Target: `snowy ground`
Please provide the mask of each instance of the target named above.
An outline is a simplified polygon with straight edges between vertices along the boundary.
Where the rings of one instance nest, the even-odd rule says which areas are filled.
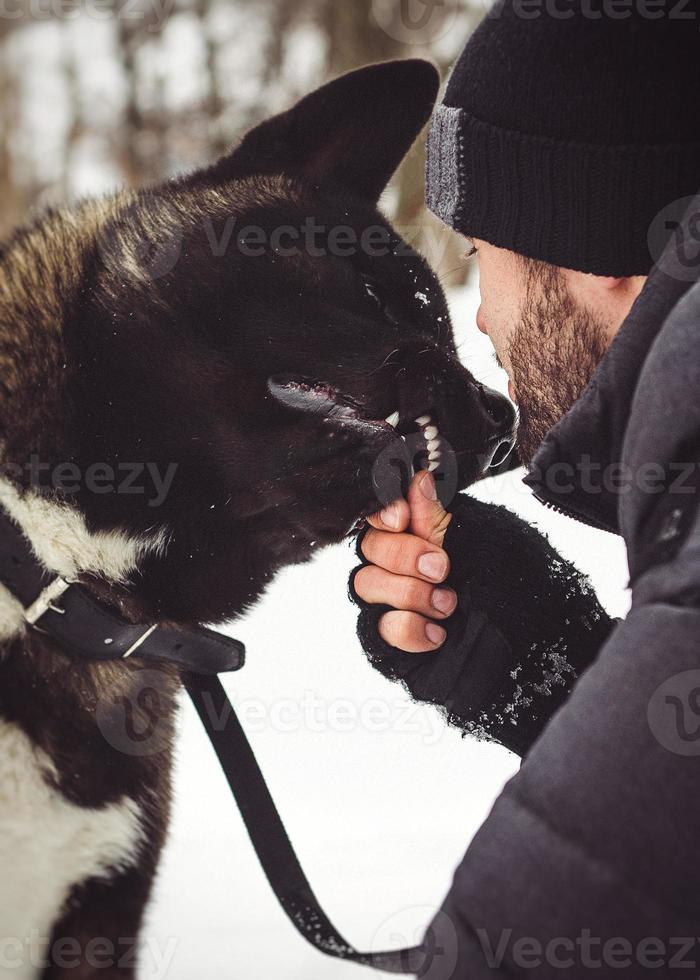
[[[248,665],[226,681],[313,887],[340,931],[360,948],[386,948],[417,941],[449,885],[453,869],[507,779],[517,770],[517,759],[501,748],[468,740],[446,728],[433,710],[409,705],[401,690],[369,668],[354,636],[355,612],[346,599],[346,579],[355,559],[348,546],[327,550],[311,564],[284,572],[259,607],[230,630],[248,644]],[[243,976],[248,980],[332,980],[359,976],[363,968],[322,957],[297,935],[277,905],[257,862],[217,765],[191,708],[184,706],[177,771],[175,814],[146,934],[150,949],[143,960],[142,980],[219,980]],[[543,510],[523,489],[517,472],[479,486],[478,496],[507,505],[545,529],[556,546],[590,575],[605,605],[616,616],[627,612],[624,553],[620,541]],[[486,383],[503,385],[487,343],[473,327],[476,301],[473,289],[456,292],[453,304],[464,359]]]

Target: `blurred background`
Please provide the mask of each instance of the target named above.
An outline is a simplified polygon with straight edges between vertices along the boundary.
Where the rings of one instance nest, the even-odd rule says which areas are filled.
[[[331,77],[368,62],[415,55],[430,58],[445,74],[482,13],[481,0],[0,0],[0,238],[35,207],[107,191],[119,185],[137,186],[197,167],[219,156],[249,128]],[[422,140],[402,167],[387,195],[386,209],[415,244],[432,253],[437,230],[422,208],[424,151]],[[440,256],[451,282],[465,277],[446,235],[441,235]]]
[[[364,63],[396,57],[427,56],[445,76],[484,10],[481,0],[0,0],[0,238],[41,207],[106,192],[120,185],[138,186],[209,163],[252,126],[329,78]],[[247,666],[225,680],[317,894],[347,939],[367,949],[416,943],[443,899],[454,868],[518,760],[500,747],[462,738],[431,708],[412,705],[403,691],[370,669],[354,635],[355,611],[347,599],[346,582],[356,557],[348,543],[324,551],[310,564],[284,571],[251,613],[228,627],[248,645]],[[324,980],[371,976],[366,969],[322,957],[297,935],[276,905],[197,719],[186,703],[181,714],[173,822],[144,936],[139,980],[218,980],[243,974],[249,980]],[[419,140],[385,195],[382,206],[408,239],[428,255],[446,286],[461,356],[478,378],[497,388],[506,386],[487,340],[475,328],[479,282],[461,255],[465,244],[426,213],[423,202],[424,143]],[[608,535],[588,530],[540,507],[523,487],[517,471],[480,482],[470,493],[510,507],[541,527],[564,554],[590,574],[609,612],[624,616],[627,606],[622,545]]]

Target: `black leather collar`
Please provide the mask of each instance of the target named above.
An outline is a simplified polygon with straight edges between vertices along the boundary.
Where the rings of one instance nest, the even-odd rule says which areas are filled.
[[[24,608],[27,625],[50,636],[69,654],[92,660],[104,661],[121,659],[132,656],[154,661],[166,661],[194,673],[210,675],[239,669],[244,665],[245,648],[239,641],[203,627],[185,630],[166,628],[156,623],[133,624],[99,601],[82,585],[68,582],[46,572],[18,527],[0,507],[0,581],[16,598]]]

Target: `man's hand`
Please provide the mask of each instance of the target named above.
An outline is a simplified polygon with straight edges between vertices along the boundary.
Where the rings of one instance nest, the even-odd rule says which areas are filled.
[[[379,633],[385,642],[406,652],[415,653],[434,651],[442,645],[446,636],[445,630],[432,620],[443,620],[453,614],[458,598],[452,590],[437,587],[449,574],[449,559],[442,546],[451,517],[438,500],[433,477],[426,470],[414,476],[408,494],[408,500],[398,500],[367,521],[372,526],[362,541],[362,551],[369,564],[357,573],[353,584],[358,596],[367,603],[388,605],[394,608],[379,619]]]
[[[359,607],[358,638],[371,665],[387,679],[400,681],[414,700],[442,708],[449,722],[462,730],[488,737],[523,755],[567,697],[578,675],[592,663],[615,625],[598,602],[590,584],[577,569],[557,553],[538,530],[502,506],[483,502],[465,493],[454,496],[447,514],[436,498],[433,479],[424,471],[414,479],[406,497],[373,517],[361,543],[365,563],[353,570],[349,588]],[[439,656],[414,655],[439,650]]]

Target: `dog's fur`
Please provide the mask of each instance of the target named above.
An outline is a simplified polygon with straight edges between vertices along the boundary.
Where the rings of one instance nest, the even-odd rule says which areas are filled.
[[[46,214],[0,249],[0,437],[5,474],[0,482],[0,502],[21,527],[48,571],[80,580],[134,622],[165,621],[185,626],[234,618],[258,597],[282,565],[308,559],[317,547],[339,540],[378,505],[374,462],[396,436],[387,424],[355,424],[291,407],[270,394],[269,378],[306,379],[329,386],[361,420],[382,420],[398,408],[403,424],[431,411],[454,450],[459,485],[474,480],[503,424],[486,411],[483,394],[457,359],[443,293],[426,263],[405,247],[376,209],[377,198],[429,116],[437,90],[436,72],[424,62],[404,61],[365,69],[335,81],[253,132],[227,157],[210,168],[162,186]],[[25,630],[18,603],[0,585],[0,862],[4,871],[0,897],[0,933],[23,942],[35,931],[46,967],[24,950],[14,977],[133,977],[131,957],[96,969],[84,952],[92,936],[113,942],[137,935],[167,824],[173,720],[179,678],[174,668],[147,672],[151,700],[142,698],[143,672],[136,659],[104,664],[77,663],[38,632]],[[301,229],[310,217],[327,230],[383,228],[391,247],[383,257],[357,249],[347,257],[263,247],[261,255],[239,245],[245,227]],[[81,483],[73,494],[58,493],[47,474],[68,462],[84,475],[93,464],[178,467],[159,507],[147,493],[97,491]],[[128,705],[136,731],[158,720],[146,751],[131,753],[105,739],[99,719],[125,711]],[[52,938],[78,940],[77,966],[59,962]],[[46,463],[39,486],[27,476],[32,458]]]

